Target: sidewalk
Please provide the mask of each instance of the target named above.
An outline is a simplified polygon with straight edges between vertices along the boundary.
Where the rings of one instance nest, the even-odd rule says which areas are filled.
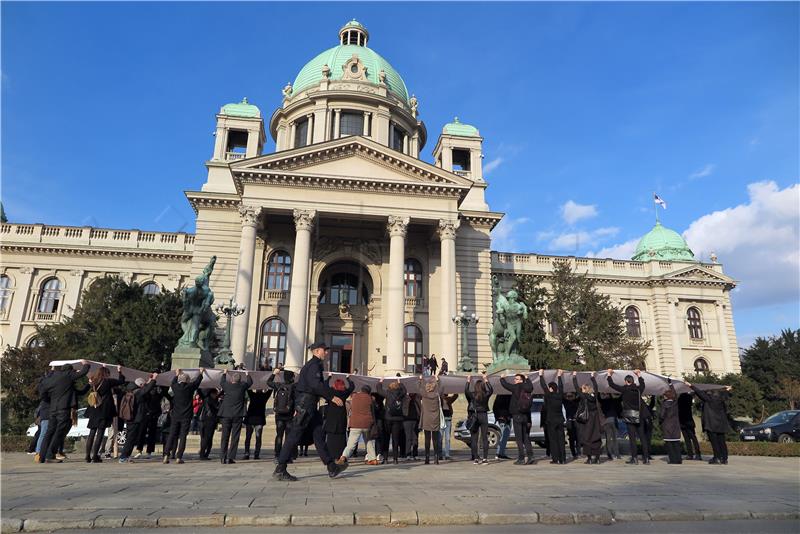
[[[113,461],[90,465],[76,459],[59,464],[34,465],[32,457],[21,453],[2,454],[2,532],[123,527],[278,526],[410,525],[611,523],[615,521],[658,521],[740,519],[800,519],[800,458],[732,457],[729,466],[713,466],[700,461],[668,466],[663,458],[657,458],[651,466],[627,466],[621,460],[596,466],[576,462],[560,467],[541,460],[536,466],[518,467],[507,461],[477,467],[461,452],[455,461],[436,466],[417,463],[369,467],[356,460],[340,479],[331,480],[316,457],[303,458],[289,469],[302,479],[295,483],[275,483],[270,477],[274,466],[270,459],[223,466],[217,461],[199,462],[190,454],[185,465],[163,465],[156,459],[123,466]]]

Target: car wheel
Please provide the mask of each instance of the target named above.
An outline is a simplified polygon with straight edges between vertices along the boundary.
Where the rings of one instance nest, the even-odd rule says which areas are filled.
[[[498,430],[492,428],[488,428],[488,435],[487,433],[489,446],[491,448],[496,448],[500,438],[500,434]]]
[[[781,434],[778,438],[777,442],[782,443],[790,443],[794,442],[794,440],[792,436],[788,434]]]

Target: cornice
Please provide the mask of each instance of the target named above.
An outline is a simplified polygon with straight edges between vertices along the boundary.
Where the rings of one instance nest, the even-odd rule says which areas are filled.
[[[53,247],[40,244],[13,244],[3,243],[0,248],[4,252],[19,252],[56,255],[91,256],[126,257],[146,258],[153,259],[191,262],[193,255],[193,251],[182,252],[165,250],[121,249],[90,247],[92,248],[61,246]]]
[[[196,215],[199,208],[210,209],[215,209],[238,210],[241,204],[241,198],[239,194],[213,192],[193,191],[183,191]]]
[[[629,286],[652,287],[664,287],[668,286],[673,287],[714,287],[729,290],[734,288],[737,284],[724,281],[704,280],[677,279],[662,277],[651,277],[643,278],[599,276],[587,274],[586,277],[596,282],[607,285]],[[501,270],[492,268],[492,274],[500,274],[516,278],[529,277],[541,280],[552,278],[552,274],[545,272],[520,272]]]
[[[470,225],[480,227],[487,227],[492,230],[497,225],[504,215],[504,213],[498,212],[466,211],[460,211],[459,215],[463,220],[467,221]]]

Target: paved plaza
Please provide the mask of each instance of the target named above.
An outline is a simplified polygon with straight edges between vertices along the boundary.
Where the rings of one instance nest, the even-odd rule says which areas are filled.
[[[31,457],[21,453],[7,453],[2,455],[2,514],[4,531],[138,527],[292,526],[509,524],[514,523],[564,524],[639,521],[682,521],[787,519],[798,522],[800,495],[800,458],[733,457],[729,466],[714,466],[698,461],[672,467],[660,457],[650,466],[626,466],[621,460],[591,467],[579,461],[557,467],[542,459],[536,466],[518,467],[507,461],[476,466],[469,461],[468,453],[459,450],[455,461],[436,466],[417,463],[370,467],[356,460],[340,479],[330,480],[317,457],[302,458],[289,469],[302,479],[295,483],[271,481],[272,460],[240,461],[235,465],[189,460],[185,465],[163,465],[156,459],[124,465],[109,461],[99,465],[73,460],[60,464],[35,465]]]

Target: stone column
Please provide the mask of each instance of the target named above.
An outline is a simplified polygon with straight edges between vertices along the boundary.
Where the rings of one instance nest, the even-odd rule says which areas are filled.
[[[307,134],[306,145],[309,145],[313,144],[313,134],[315,125],[314,116],[313,114],[307,114]]]
[[[386,350],[388,371],[392,373],[404,371],[403,351],[404,305],[404,283],[405,239],[409,222],[409,217],[389,216],[387,227],[390,239],[389,276],[386,286],[386,311],[387,341]]]
[[[85,273],[82,269],[71,270],[67,290],[62,303],[62,308],[61,312],[62,318],[72,316],[80,301],[82,290],[83,277]]]
[[[314,210],[303,210],[295,209],[293,214],[296,231],[295,245],[293,258],[289,304],[289,313],[287,329],[286,368],[295,371],[299,370],[305,359],[309,293],[309,275],[311,244],[311,234],[316,213]]]
[[[717,319],[719,340],[722,351],[723,365],[723,371],[728,374],[732,369],[732,361],[730,349],[728,341],[727,331],[725,317],[725,304],[721,301],[717,301],[715,304],[715,308]]]
[[[441,272],[440,285],[441,293],[440,302],[441,352],[440,356],[444,357],[453,365],[459,361],[457,330],[451,319],[453,315],[457,313],[456,288],[456,262],[455,239],[460,222],[457,218],[453,220],[441,219],[437,231],[440,239],[441,249]]]
[[[363,121],[363,135],[364,137],[368,137],[370,133],[369,129],[370,113],[370,112],[365,111],[363,115],[364,116]]]
[[[242,225],[240,242],[239,261],[237,269],[234,300],[241,306],[245,307],[244,313],[238,317],[232,318],[233,322],[231,336],[231,351],[237,363],[245,362],[252,291],[255,249],[258,220],[262,209],[258,206],[251,206],[243,205],[238,208]]]
[[[290,125],[289,138],[287,145],[287,148],[296,148],[295,146],[296,132],[296,122],[292,121]]]
[[[224,149],[225,137],[226,132],[225,128],[218,124],[216,128],[215,137],[215,142],[213,160],[225,160]]]
[[[340,117],[341,109],[335,109],[334,112],[335,113],[334,118],[334,124],[333,139],[338,139],[340,136]]]
[[[680,317],[677,317],[676,310],[680,300],[676,297],[668,297],[667,299],[670,324],[674,363],[674,370],[676,375],[680,377],[684,372],[684,368],[682,356],[682,341],[683,323]]]

